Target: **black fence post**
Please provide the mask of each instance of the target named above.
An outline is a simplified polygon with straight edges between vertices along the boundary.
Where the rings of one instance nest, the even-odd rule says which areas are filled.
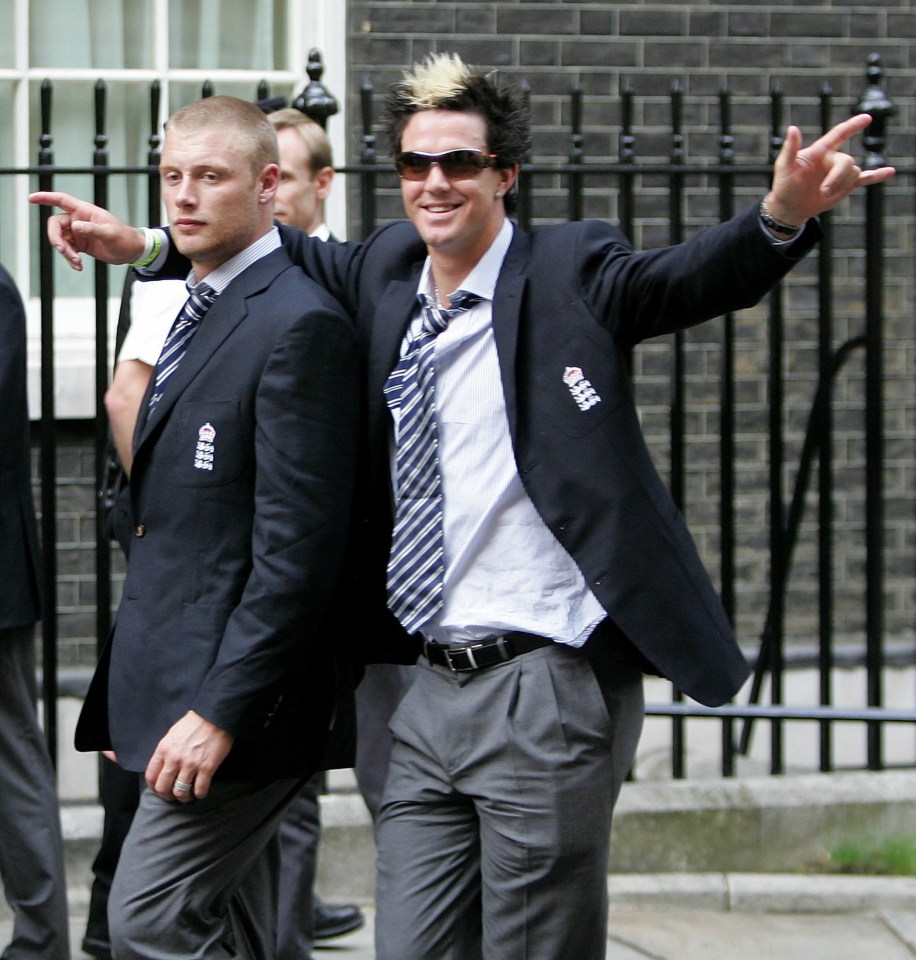
[[[865,414],[866,418],[866,648],[868,705],[877,707],[883,704],[882,668],[884,645],[884,491],[884,413],[883,390],[884,362],[883,328],[884,324],[883,295],[884,188],[880,183],[866,188],[866,316],[865,320],[866,358]],[[870,114],[873,119],[865,134],[865,169],[874,169],[886,165],[884,153],[887,121],[896,109],[881,88],[883,73],[878,54],[873,54],[868,57],[867,88],[855,111]],[[871,722],[868,726],[868,769],[879,770],[883,766],[882,727]]]
[[[736,457],[735,434],[735,343],[734,316],[730,312],[722,318],[720,375],[719,448],[720,478],[719,505],[720,540],[720,577],[723,606],[730,622],[734,625],[736,612],[735,595],[735,461]],[[731,133],[731,101],[727,91],[721,89],[719,97],[720,120],[719,157],[720,172],[718,179],[719,220],[725,222],[734,216],[734,175],[727,170],[734,164],[734,139]],[[734,720],[726,717],[721,725],[722,775],[730,778],[735,772]]]
[[[769,296],[769,446],[769,499],[770,503],[769,536],[770,576],[769,607],[764,642],[771,681],[771,703],[781,703],[783,695],[783,651],[785,608],[785,576],[783,474],[785,461],[784,448],[784,391],[783,368],[784,332],[783,289],[780,283]],[[770,163],[774,162],[783,142],[783,96],[781,90],[774,87],[771,92],[771,118]],[[776,718],[771,725],[771,774],[783,773],[783,724]]]
[[[833,299],[833,258],[834,236],[832,215],[828,212],[819,218],[823,234],[818,251],[818,374],[819,388],[824,393],[821,429],[817,442],[818,472],[818,649],[819,703],[824,706],[829,705],[832,699],[831,671],[832,665],[833,589],[833,529],[834,525],[833,494],[834,475],[833,464],[833,347],[834,322]],[[833,769],[832,726],[826,722],[819,724],[819,768],[823,773]],[[820,97],[821,129],[825,134],[831,127],[832,91],[825,84]]]
[[[577,87],[570,92],[571,124],[569,155],[569,163],[572,168],[582,164],[584,155],[582,130],[582,90]],[[568,217],[569,221],[580,221],[583,217],[583,173],[573,169],[568,176],[568,190],[567,197]]]
[[[670,465],[669,486],[674,503],[683,511],[685,506],[685,463],[686,401],[684,345],[685,333],[677,330],[672,337],[672,364],[669,433]],[[669,244],[675,245],[684,239],[683,216],[683,176],[681,168],[684,161],[683,112],[683,92],[679,82],[675,81],[670,92],[671,136],[669,159],[668,198]],[[686,730],[684,718],[672,717],[672,775],[679,780],[686,776]],[[682,693],[675,689],[672,696],[676,703],[683,700]]]
[[[621,166],[625,168],[620,175],[619,183],[618,222],[621,230],[627,237],[632,238],[635,218],[634,193],[635,174],[626,169],[631,166],[635,159],[635,137],[633,133],[633,104],[634,94],[629,81],[624,81],[621,91],[621,127],[618,148],[618,159]]]
[[[161,180],[158,172],[158,168],[161,152],[162,138],[159,131],[159,113],[161,101],[161,86],[157,79],[152,84],[150,90],[150,134],[148,140],[149,150],[147,156],[148,173],[147,178],[148,189],[147,200],[147,223],[151,226],[157,225],[161,218]]]
[[[518,202],[517,217],[520,227],[526,231],[530,229],[532,220],[532,203],[533,189],[531,173],[524,168],[530,163],[531,155],[530,147],[525,154],[517,182]],[[527,81],[521,81],[520,88],[525,114],[530,117],[530,103],[531,93],[530,86]]]
[[[362,238],[368,236],[376,226],[377,218],[376,193],[377,175],[372,168],[377,164],[376,139],[372,131],[372,104],[373,86],[369,78],[364,78],[360,90],[362,132],[361,139],[361,164],[364,168],[360,176],[361,222]]]
[[[57,707],[57,653],[58,631],[57,600],[57,526],[56,465],[57,455],[55,395],[54,304],[54,250],[42,239],[39,243],[39,278],[41,305],[41,408],[40,431],[41,499],[41,526],[43,569],[42,651],[44,727],[51,758],[56,767],[58,718]],[[53,191],[53,157],[51,126],[53,91],[50,81],[44,80],[41,87],[40,98],[41,131],[38,158],[39,171],[38,186],[41,191]],[[39,237],[44,238],[52,209],[42,205],[39,209]]]
[[[104,401],[109,379],[108,332],[109,267],[103,260],[94,260],[95,330],[95,405],[94,434],[96,513],[95,527],[96,535],[95,567],[96,581],[96,641],[99,651],[104,644],[111,626],[111,541],[107,529],[107,518],[104,506],[108,453],[108,422]],[[105,209],[109,208],[108,139],[106,129],[107,87],[100,79],[95,88],[95,149],[93,157],[93,203]]]

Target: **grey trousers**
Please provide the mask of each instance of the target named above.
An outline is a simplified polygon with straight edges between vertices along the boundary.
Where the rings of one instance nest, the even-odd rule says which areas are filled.
[[[109,928],[115,960],[263,960],[275,956],[279,857],[278,825],[287,807],[304,783],[302,779],[265,782],[243,781],[215,781],[207,798],[187,804],[168,803],[145,788],[122,850],[109,899]]]
[[[314,946],[314,912],[317,896],[314,890],[321,828],[319,797],[324,775],[318,774],[305,784],[289,806],[279,828],[281,852],[278,915],[278,945],[277,960],[309,960]],[[388,767],[392,741],[388,724],[413,675],[413,667],[390,664],[368,664],[356,694],[358,735],[355,773],[359,789],[374,821],[377,815]]]
[[[277,960],[310,960],[314,943],[315,878],[317,869],[317,855],[321,829],[319,796],[324,774],[318,773],[306,782],[289,805],[279,827],[280,855],[277,937]]]
[[[606,952],[607,878],[611,817],[621,784],[629,772],[641,729],[644,709],[641,674],[637,667],[620,665],[601,681],[583,652],[552,645],[480,672],[457,674],[421,659],[414,682],[391,721],[394,743],[388,780],[377,829],[378,858],[376,960],[603,960]]]
[[[0,955],[3,960],[68,960],[70,954],[63,852],[55,777],[36,713],[36,695],[34,627],[0,630],[0,868],[5,896],[14,911],[13,940]]]
[[[374,821],[377,820],[387,776],[393,740],[389,728],[389,722],[412,680],[415,667],[396,664],[367,664],[362,680],[356,690],[357,736],[355,774],[359,790]]]

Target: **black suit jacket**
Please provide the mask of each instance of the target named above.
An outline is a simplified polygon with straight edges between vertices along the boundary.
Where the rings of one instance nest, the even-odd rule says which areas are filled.
[[[642,340],[689,327],[722,314],[754,305],[819,239],[819,228],[811,223],[793,244],[777,250],[762,230],[755,206],[728,222],[704,231],[680,245],[636,254],[620,231],[602,222],[580,222],[516,232],[499,276],[493,308],[493,326],[512,441],[520,477],[539,514],[576,562],[607,614],[617,643],[631,643],[653,667],[698,701],[717,706],[732,697],[749,673],[719,599],[681,516],[653,465],[641,434],[627,371],[628,350]],[[377,615],[368,656],[408,661],[419,651],[417,637],[406,637],[384,607],[384,576],[393,520],[389,460],[390,425],[382,390],[415,306],[416,289],[426,251],[412,226],[401,222],[379,229],[364,243],[324,249],[296,231],[282,231],[292,259],[339,300],[357,320],[368,380],[369,507],[362,521],[363,593]],[[578,369],[600,400],[583,410],[573,393]]]
[[[352,326],[331,297],[292,267],[284,251],[277,251],[248,268],[226,288],[208,312],[152,415],[138,421],[129,491],[135,528],[123,594],[111,640],[101,659],[77,729],[78,749],[114,748],[123,767],[140,772],[170,726],[191,708],[235,736],[234,746],[217,775],[269,778],[305,775],[323,765],[351,765],[354,738],[351,652],[344,640],[329,640],[321,622],[340,574],[351,509],[359,414],[357,357]]]
[[[0,630],[34,625],[41,617],[40,590],[40,562],[36,522],[31,487],[31,455],[29,420],[27,408],[26,319],[22,302],[11,275],[0,265],[0,421],[0,561],[3,571],[0,577]]]

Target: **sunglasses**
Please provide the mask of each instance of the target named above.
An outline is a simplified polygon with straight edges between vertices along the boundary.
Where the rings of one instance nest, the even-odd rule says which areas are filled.
[[[421,181],[426,179],[433,164],[437,164],[445,177],[449,179],[471,179],[476,177],[483,169],[496,166],[497,159],[495,154],[486,154],[476,149],[467,148],[452,150],[436,154],[409,151],[399,153],[395,158],[395,166],[401,178],[413,181]]]

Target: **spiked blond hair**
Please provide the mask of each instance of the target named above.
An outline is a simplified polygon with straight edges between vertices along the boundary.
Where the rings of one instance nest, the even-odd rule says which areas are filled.
[[[405,72],[403,76],[402,93],[404,100],[419,110],[435,109],[442,103],[460,96],[472,79],[471,71],[458,55],[445,53],[437,55],[430,54],[423,63],[415,65],[413,72]]]

